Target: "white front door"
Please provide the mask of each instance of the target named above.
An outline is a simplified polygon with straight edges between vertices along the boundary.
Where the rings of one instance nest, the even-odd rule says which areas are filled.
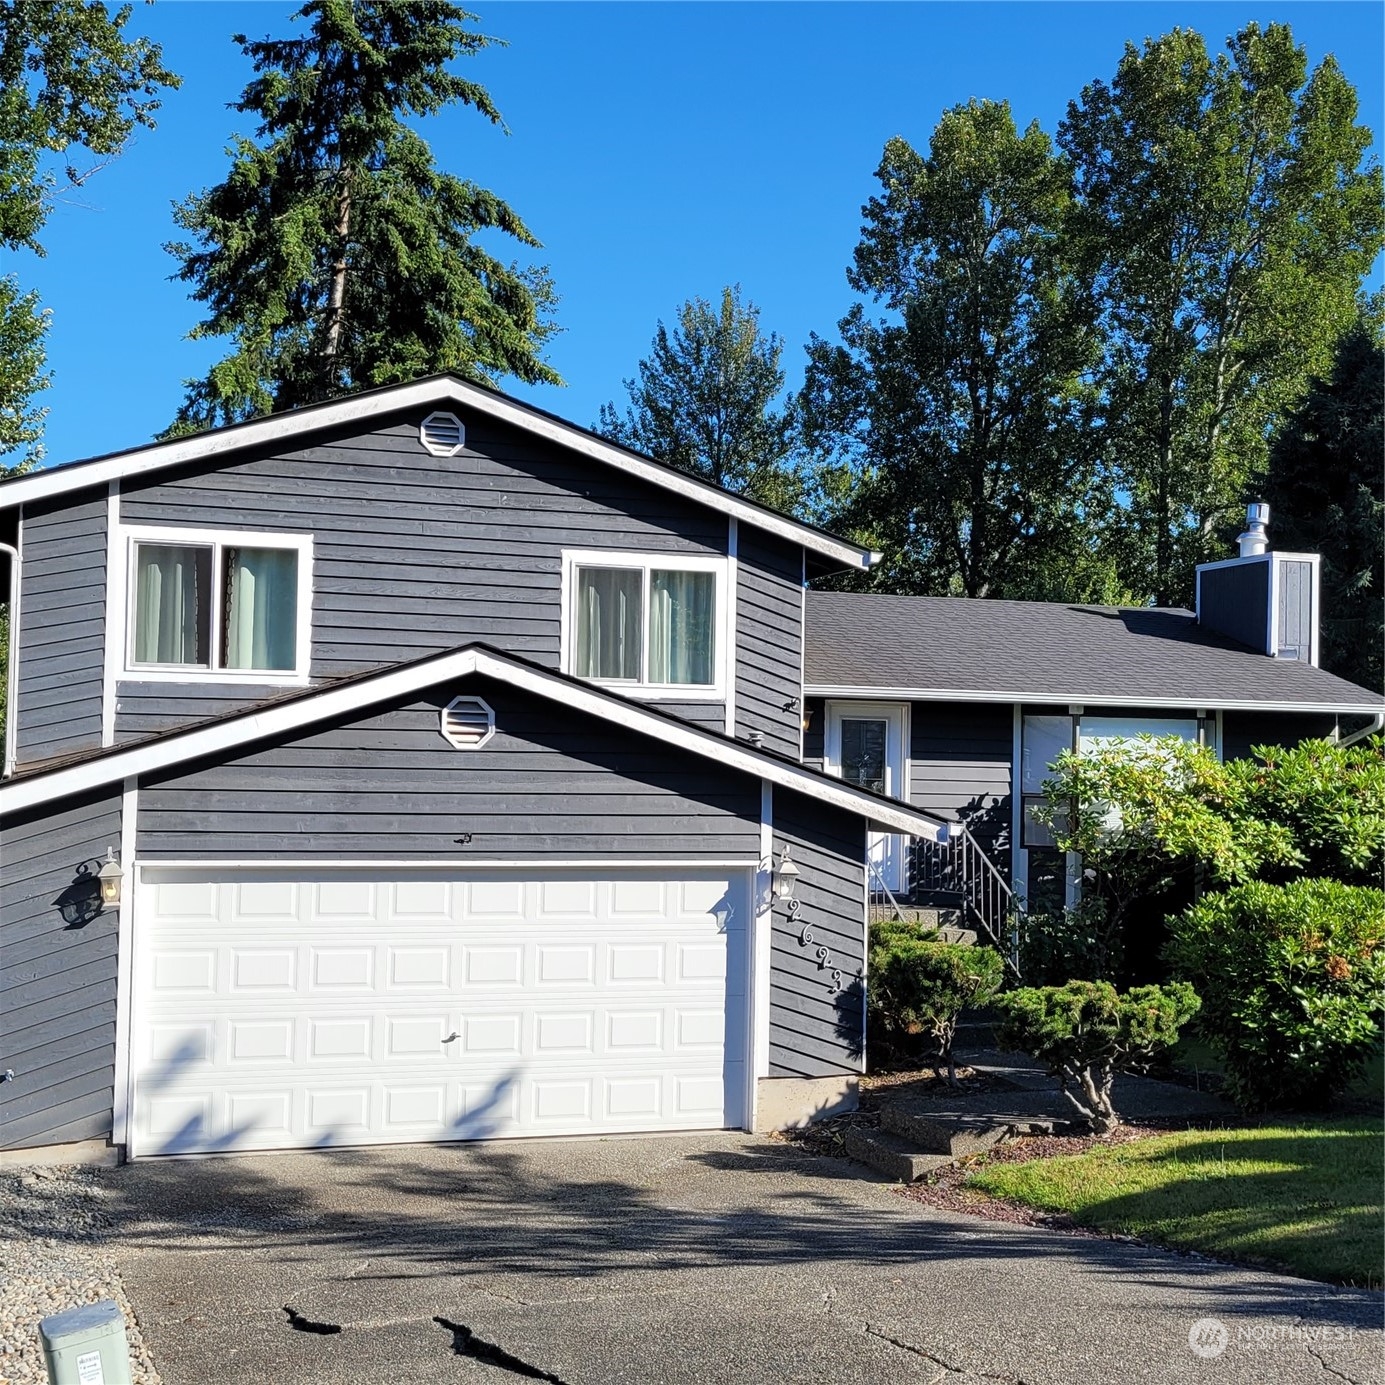
[[[827,704],[826,761],[829,772],[859,787],[901,799],[905,791],[906,704],[837,702]],[[900,835],[872,831],[869,835],[870,888],[873,892],[883,886],[896,893],[904,888],[906,840]]]
[[[144,867],[136,896],[132,1022],[132,1154],[141,1155],[312,1146],[734,1127],[743,1124],[746,1086],[748,874],[722,869],[496,871],[463,875],[453,870],[168,868]]]

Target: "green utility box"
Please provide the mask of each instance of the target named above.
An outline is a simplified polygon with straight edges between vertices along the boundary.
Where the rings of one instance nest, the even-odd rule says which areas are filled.
[[[108,1299],[73,1308],[44,1318],[39,1322],[39,1332],[50,1385],[131,1385],[131,1374],[124,1320],[119,1305]]]

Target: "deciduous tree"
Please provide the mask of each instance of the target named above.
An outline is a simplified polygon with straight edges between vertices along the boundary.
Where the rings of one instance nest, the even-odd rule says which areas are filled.
[[[847,281],[886,312],[875,319],[858,303],[839,324],[840,345],[813,337],[803,399],[807,447],[840,463],[830,519],[886,554],[871,580],[878,589],[925,594],[1085,597],[1106,595],[1109,584],[1090,556],[1102,509],[1090,422],[1092,401],[1083,379],[1094,349],[1087,299],[1063,265],[1061,240],[1071,207],[1070,171],[1037,123],[1019,132],[1007,103],[976,101],[946,111],[924,156],[902,138],[890,139],[877,173],[881,191],[864,207],[865,225]]]
[[[167,247],[181,262],[178,275],[210,312],[191,337],[232,340],[232,353],[191,386],[171,432],[191,431],[446,369],[486,384],[510,375],[527,382],[562,383],[542,355],[556,298],[546,270],[504,263],[477,244],[478,233],[498,230],[528,249],[540,244],[514,210],[494,193],[436,167],[430,147],[408,122],[460,103],[498,127],[502,118],[484,87],[454,74],[448,66],[497,42],[468,27],[475,16],[443,0],[310,0],[295,16],[309,25],[303,37],[256,40],[235,36],[257,71],[234,109],[258,119],[257,139],[236,138],[228,178],[178,205],[175,220],[193,239]]]
[[[1241,511],[1248,479],[1263,469],[1272,425],[1299,401],[1310,376],[1328,372],[1333,347],[1356,314],[1359,285],[1383,244],[1380,167],[1365,157],[1371,133],[1359,123],[1356,92],[1330,56],[1309,73],[1305,53],[1285,24],[1251,24],[1229,39],[1226,53],[1212,57],[1199,33],[1180,29],[1126,50],[1112,82],[1093,81],[1069,107],[1058,141],[1074,165],[1079,211],[1068,223],[1073,254],[1099,303],[1104,346],[1100,377],[1107,455],[1134,540],[1125,557],[1124,580],[1136,593],[1162,604],[1190,601],[1194,564],[1222,552]]]
[[[739,286],[723,288],[719,306],[697,297],[680,306],[672,332],[660,321],[648,357],[638,362],[638,378],[623,381],[631,403],[622,416],[613,402],[603,406],[596,429],[612,439],[729,490],[739,492],[788,512],[800,507],[804,483],[794,464],[795,419],[791,401],[784,400],[783,342],[777,334],[761,331],[759,308],[742,300]]]

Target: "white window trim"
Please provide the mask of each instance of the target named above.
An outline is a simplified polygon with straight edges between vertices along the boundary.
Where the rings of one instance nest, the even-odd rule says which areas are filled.
[[[121,681],[138,682],[201,683],[262,686],[306,686],[309,682],[311,657],[313,540],[310,534],[151,525],[121,526],[115,550],[123,557],[124,588],[124,625],[121,635]],[[212,568],[214,589],[220,581],[220,548],[227,546],[292,550],[298,555],[298,584],[295,641],[296,664],[294,670],[245,670],[185,665],[152,665],[136,663],[133,657],[137,584],[133,577],[137,546],[139,542],[214,547]],[[221,603],[218,598],[212,603],[209,653],[214,657],[220,646]]]
[[[685,684],[660,684],[638,681],[590,678],[583,681],[642,700],[725,701],[727,694],[730,588],[729,560],[725,557],[672,552],[656,553],[613,550],[563,550],[560,640],[561,670],[577,677],[573,665],[576,622],[576,568],[593,567],[637,569],[643,572],[644,619],[642,660],[648,657],[648,600],[652,569],[678,572],[709,572],[714,574],[715,642],[712,683],[707,685]]]

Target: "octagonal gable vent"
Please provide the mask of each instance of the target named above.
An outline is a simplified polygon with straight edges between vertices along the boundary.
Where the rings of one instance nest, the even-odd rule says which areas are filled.
[[[423,447],[434,456],[451,457],[461,451],[465,442],[465,429],[459,418],[450,412],[434,412],[424,419],[420,427],[420,440]]]
[[[455,748],[462,750],[478,748],[486,743],[494,733],[495,721],[494,712],[485,701],[476,697],[460,696],[455,698],[441,711],[441,735]]]

